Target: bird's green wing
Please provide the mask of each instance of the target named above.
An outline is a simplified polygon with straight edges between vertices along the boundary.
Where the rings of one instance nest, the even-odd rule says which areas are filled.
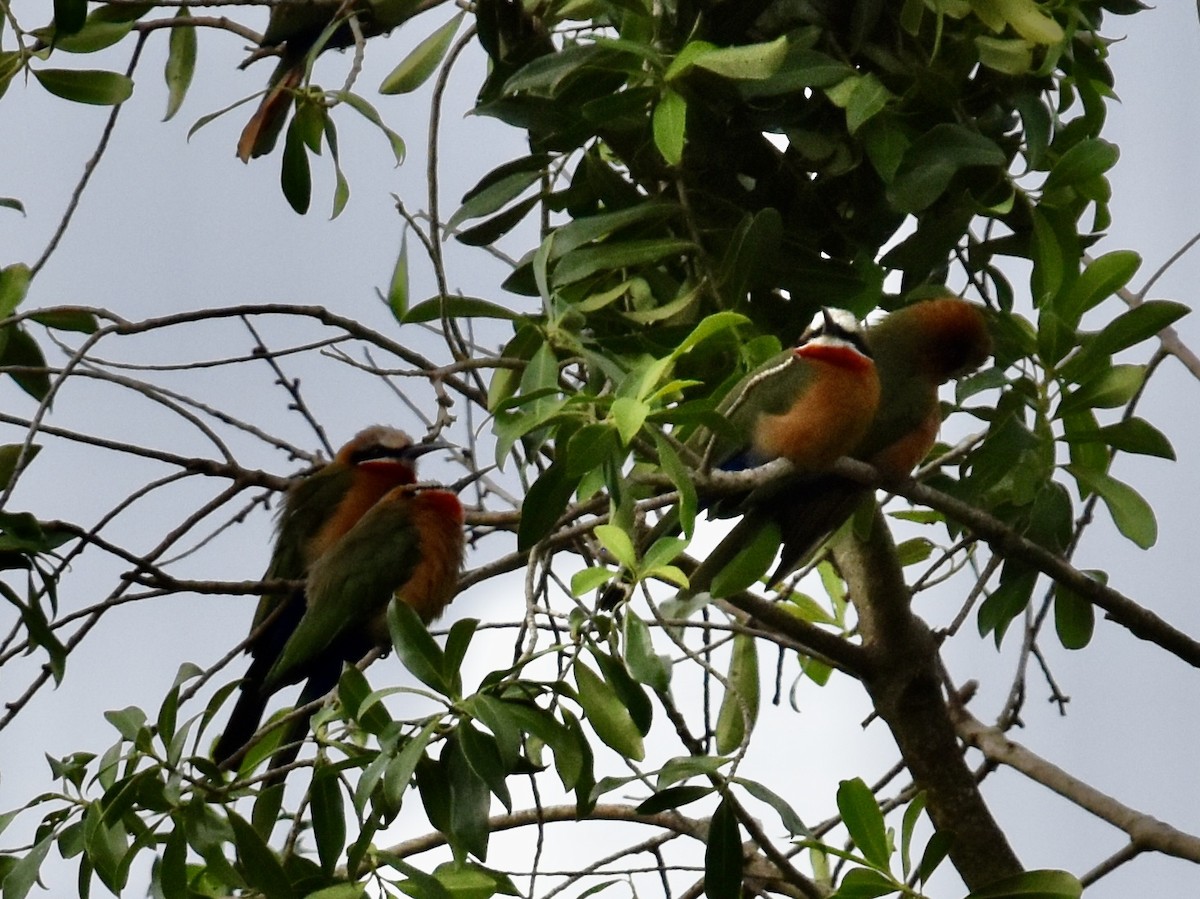
[[[763,414],[781,414],[787,411],[798,395],[805,390],[812,375],[811,367],[789,350],[776,355],[748,374],[733,387],[717,407],[717,412],[726,419],[727,427],[715,435],[707,434],[700,448],[701,455],[707,451],[708,438],[714,438],[713,449],[709,459],[717,467],[733,469],[752,467],[766,460],[741,457],[751,446],[756,420]]]
[[[346,642],[366,648],[372,645],[386,629],[379,624],[395,591],[409,579],[421,558],[420,536],[412,520],[408,500],[385,497],[363,516],[358,523],[311,566],[306,583],[307,605],[304,615],[266,679],[268,688],[297,680],[305,675],[307,668],[335,645]]]
[[[267,580],[299,580],[305,576],[309,563],[306,553],[308,545],[336,509],[351,486],[353,470],[343,465],[332,464],[294,485],[288,493],[279,517],[277,538],[265,576]],[[259,602],[252,628],[258,627],[276,606],[281,596],[267,593]]]

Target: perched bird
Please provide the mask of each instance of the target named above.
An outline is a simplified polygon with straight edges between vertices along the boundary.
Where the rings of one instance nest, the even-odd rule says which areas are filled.
[[[285,123],[297,89],[301,85],[310,62],[309,55],[331,49],[343,49],[354,45],[356,36],[348,21],[352,15],[357,18],[359,34],[365,39],[387,33],[428,6],[427,0],[282,0],[274,4],[261,43],[262,48],[279,47],[279,61],[268,82],[265,94],[256,112],[244,128],[239,139],[237,155],[244,162],[272,152]],[[261,54],[250,56],[251,62]]]
[[[873,359],[856,318],[842,309],[822,309],[793,348],[772,358],[741,380],[716,408],[731,428],[708,439],[705,451],[709,462],[727,471],[760,466],[777,458],[787,458],[799,472],[823,471],[861,442],[877,412],[881,388]]]
[[[935,442],[941,419],[937,392],[941,384],[977,369],[990,356],[992,343],[982,308],[957,297],[948,296],[915,303],[893,312],[866,331],[866,342],[872,354],[880,387],[878,409],[865,433],[846,454],[876,466],[887,477],[906,476],[927,454]],[[693,579],[693,590],[699,592],[769,520],[779,525],[782,551],[771,581],[776,582],[805,560],[853,511],[871,490],[827,471],[815,474],[804,471],[751,495],[740,505],[746,516],[704,562]]]
[[[863,441],[876,415],[882,392],[876,366],[859,322],[846,310],[822,308],[794,348],[782,352],[750,373],[729,391],[716,410],[727,425],[718,431],[700,433],[688,441],[707,466],[733,471],[756,467],[783,457],[791,462],[795,476],[747,495],[723,497],[707,505],[709,517],[732,517],[765,505],[788,507],[798,486],[828,470],[837,459],[849,453]],[[745,515],[739,537],[719,544],[691,577],[690,594],[708,590],[711,581],[761,529],[768,519],[755,515]],[[647,544],[678,524],[670,514],[653,529]],[[616,603],[611,596],[601,601],[602,607]]]
[[[416,488],[415,458],[442,444],[415,444],[400,430],[375,426],[362,431],[337,452],[332,462],[292,487],[284,503],[272,558],[265,577],[269,580],[304,580],[304,586],[289,593],[263,595],[251,631],[261,630],[248,648],[252,660],[230,719],[212,754],[221,766],[234,761],[257,730],[270,697],[284,687],[307,679],[296,705],[301,706],[326,694],[337,683],[344,663],[357,661],[373,647],[389,645],[385,611],[393,598],[410,605],[426,623],[438,617],[453,598],[464,555],[463,509],[456,495],[444,490]],[[270,767],[275,770],[293,760],[308,726],[307,717],[292,723]]]

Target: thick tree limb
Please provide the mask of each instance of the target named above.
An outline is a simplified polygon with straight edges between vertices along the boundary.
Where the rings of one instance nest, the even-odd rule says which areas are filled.
[[[941,684],[935,636],[924,622],[911,611],[909,594],[893,541],[879,509],[866,542],[850,537],[835,544],[834,559],[845,579],[860,622],[864,650],[872,661],[864,681],[878,712],[891,731],[917,787],[926,791],[928,812],[938,830],[951,838],[949,856],[968,887],[973,890],[1023,870],[1005,835],[992,816],[963,757]]]

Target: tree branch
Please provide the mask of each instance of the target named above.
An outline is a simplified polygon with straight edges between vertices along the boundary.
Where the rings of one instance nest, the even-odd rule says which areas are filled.
[[[886,722],[918,787],[926,791],[928,813],[939,831],[951,837],[949,856],[970,890],[1022,871],[1022,866],[984,801],[974,777],[963,758],[941,685],[936,638],[924,622],[911,612],[910,597],[892,539],[881,512],[876,508],[870,535],[864,542],[852,537],[839,541],[832,549],[859,617],[863,646],[872,661],[864,681],[880,717]]]

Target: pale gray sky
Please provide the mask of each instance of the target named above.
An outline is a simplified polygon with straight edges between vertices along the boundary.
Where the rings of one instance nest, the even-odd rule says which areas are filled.
[[[163,125],[165,34],[149,42],[136,78],[137,88],[63,244],[34,284],[30,305],[74,303],[107,307],[131,319],[238,302],[320,303],[433,353],[431,338],[411,327],[397,331],[371,289],[386,286],[402,231],[389,194],[400,193],[412,208],[424,208],[426,89],[415,97],[375,97],[374,87],[405,50],[433,28],[423,25],[371,49],[360,83],[387,121],[409,140],[409,159],[394,170],[385,140],[348,111],[337,118],[353,198],[338,221],[326,221],[334,179],[325,162],[315,163],[313,212],[302,218],[289,211],[277,187],[277,155],[244,167],[232,154],[249,106],[215,122],[184,142],[195,119],[261,87],[272,63],[236,71],[245,49],[231,36],[202,33],[196,86],[175,121]],[[1192,833],[1200,832],[1200,788],[1195,771],[1200,675],[1103,621],[1090,648],[1071,654],[1048,643],[1055,675],[1071,698],[1068,717],[1060,718],[1035,677],[1018,740],[1117,798]],[[1131,247],[1146,258],[1136,286],[1200,228],[1200,174],[1196,158],[1200,98],[1193,89],[1200,30],[1192,4],[1171,3],[1130,18],[1109,17],[1106,34],[1128,38],[1112,50],[1121,104],[1112,104],[1107,137],[1121,146],[1122,158],[1112,175],[1114,224],[1099,251]],[[209,664],[243,636],[253,602],[248,599],[178,597],[113,612],[72,658],[64,687],[44,694],[1,737],[0,811],[27,799],[45,778],[44,752],[102,751],[115,736],[99,712],[136,703],[154,711],[182,660]],[[1193,559],[1198,547],[1193,520],[1200,498],[1196,451],[1200,388],[1178,363],[1168,361],[1147,392],[1140,411],[1173,439],[1180,462],[1122,459],[1115,470],[1150,499],[1159,515],[1160,543],[1144,553],[1116,535],[1104,512],[1075,561],[1108,570],[1113,584],[1189,633],[1200,634]],[[0,194],[22,199],[28,216],[0,209],[0,262],[35,261],[52,233],[108,113],[46,96],[36,84],[13,83],[0,105],[6,140]],[[813,818],[832,810],[836,777],[879,774],[891,761],[879,725],[858,733],[868,708],[856,686],[838,678],[826,691],[803,688],[804,714],[783,710],[763,720],[787,735],[774,743],[762,732],[750,759],[769,782],[783,764],[795,769],[789,792]],[[1085,871],[1124,843],[1120,835],[1008,771],[989,778],[986,793],[1026,865]],[[121,457],[50,445],[23,481],[13,507],[87,523],[148,475],[124,470]],[[127,392],[77,382],[60,395],[49,423],[188,452],[208,452],[202,440]],[[477,61],[455,73],[443,125],[443,214],[491,165],[522,152],[519,136],[494,121],[461,116],[480,81]],[[288,372],[305,375],[305,395],[336,444],[372,420],[421,427],[385,390],[333,363],[299,366]],[[274,422],[289,436],[316,447],[265,367],[188,374],[177,383],[250,419]],[[233,326],[179,332],[172,339],[105,344],[103,355],[143,360],[216,358],[248,351],[250,338]],[[1116,899],[1137,891],[1160,897],[1191,897],[1198,876],[1192,865],[1155,856],[1125,866],[1088,892],[1089,899]],[[269,520],[262,515],[214,546],[196,572],[229,579],[258,577],[268,554]],[[978,677],[986,684],[973,709],[985,719],[1004,699],[988,686],[1012,667],[1015,648],[960,638],[947,651],[956,680]],[[520,614],[519,583],[475,589],[458,599],[449,616],[511,619]],[[72,608],[105,595],[123,567],[99,560],[79,564],[64,583],[63,602]],[[498,263],[452,244],[451,271],[463,291],[493,296]],[[130,519],[151,544],[158,522],[198,493],[190,487],[140,506]],[[1190,254],[1161,279],[1151,295],[1192,302],[1200,260]],[[283,473],[290,469],[283,456],[247,439],[237,443],[240,461]],[[940,621],[957,595],[922,598],[921,613]],[[7,411],[28,415],[33,405],[5,383],[0,392]],[[428,266],[414,263],[414,299],[433,293]],[[1200,321],[1191,316],[1177,326],[1186,342],[1200,348]],[[304,338],[278,326],[264,335],[275,345]],[[454,478],[458,472],[442,460],[429,460],[427,474]],[[123,70],[128,49],[120,47],[102,65]],[[345,58],[321,61],[340,82]],[[373,677],[399,675],[395,661]],[[0,442],[21,439],[11,428]]]

